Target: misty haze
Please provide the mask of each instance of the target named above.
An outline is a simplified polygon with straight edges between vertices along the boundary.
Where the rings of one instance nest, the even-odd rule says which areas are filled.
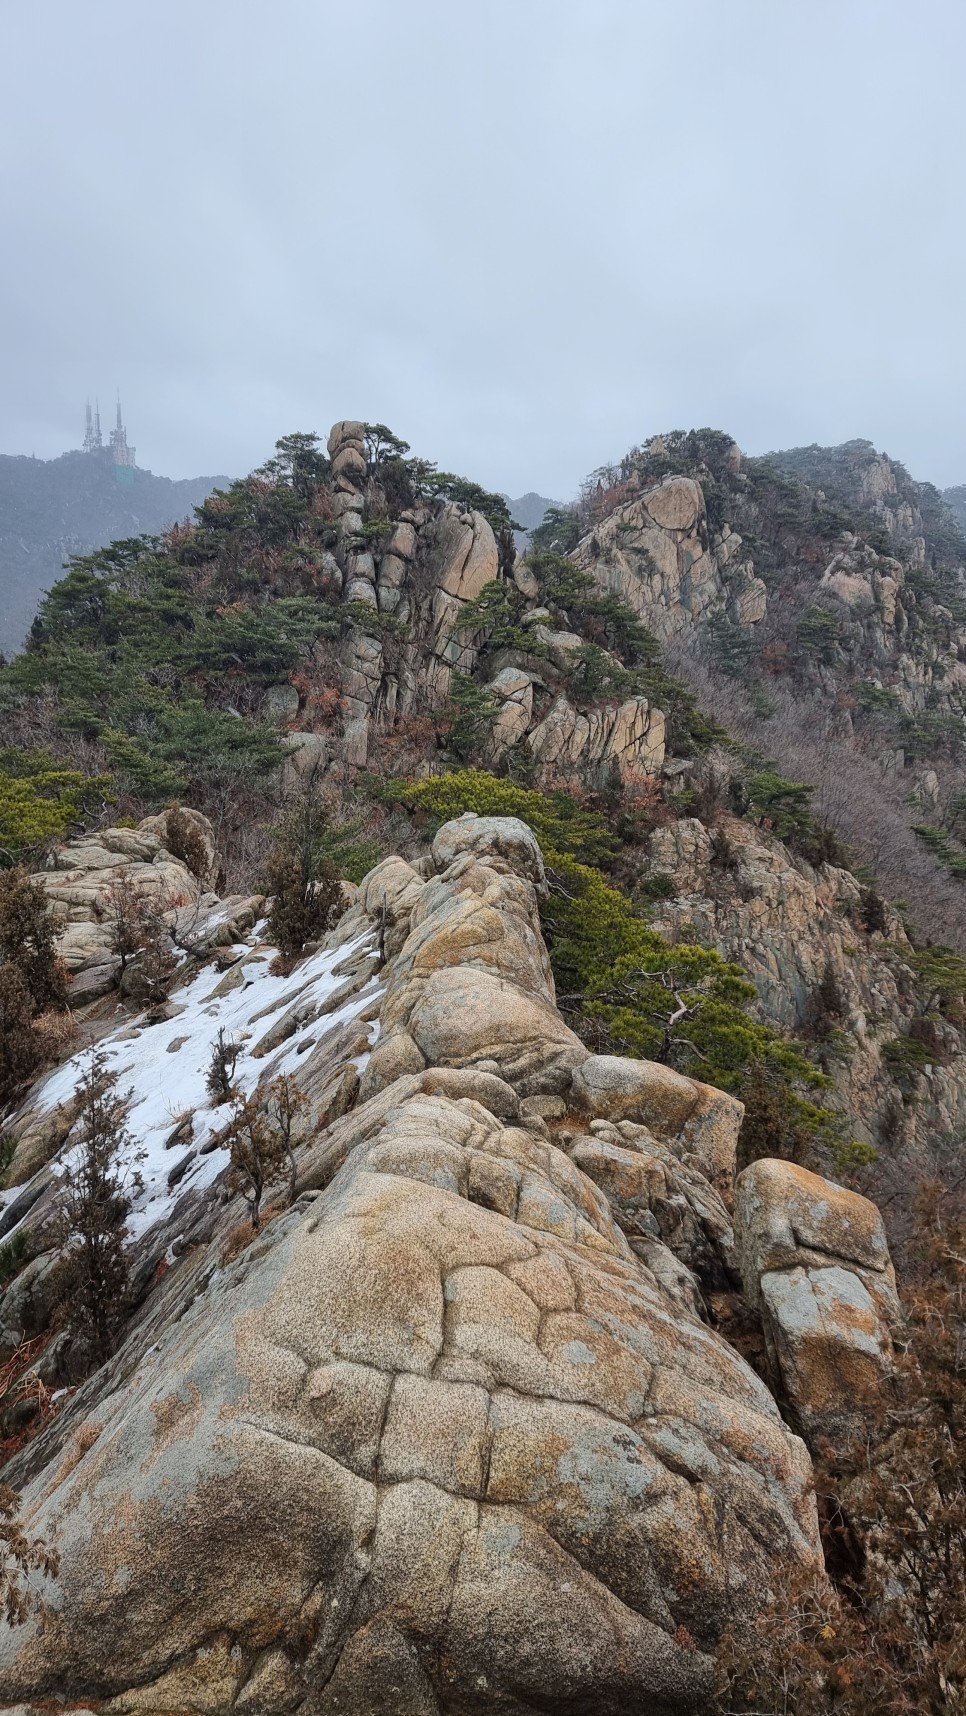
[[[966,1711],[966,383],[962,325],[965,13],[950,0],[523,3],[176,1],[154,8],[54,0],[5,19],[0,537],[0,1713],[213,1716],[951,1716]]]

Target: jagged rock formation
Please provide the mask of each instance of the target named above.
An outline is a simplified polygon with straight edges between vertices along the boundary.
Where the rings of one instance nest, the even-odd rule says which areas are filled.
[[[480,512],[418,501],[373,535],[368,515],[379,488],[379,471],[369,471],[364,424],[344,421],[333,428],[328,440],[338,537],[330,568],[359,618],[352,638],[338,649],[334,663],[343,712],[337,729],[317,732],[299,727],[299,703],[289,714],[293,771],[358,769],[370,763],[374,736],[445,702],[456,672],[469,675],[476,666],[483,633],[465,618],[470,605],[501,571],[501,552],[491,525]],[[513,744],[526,744],[540,774],[569,775],[589,781],[658,771],[665,755],[665,718],[642,697],[610,700],[588,710],[575,706],[573,691],[555,686],[554,656],[565,666],[567,653],[585,642],[580,635],[541,628],[535,584],[530,592],[535,639],[550,647],[550,659],[542,670],[521,658],[504,662],[488,688],[496,708],[490,754],[495,761]],[[515,575],[527,583],[523,568]]]
[[[169,838],[165,816],[147,817],[135,828],[111,827],[72,839],[52,849],[47,868],[31,878],[45,889],[58,930],[57,951],[71,977],[70,1002],[75,1006],[109,992],[119,980],[122,961],[113,947],[119,906],[132,906],[136,895],[149,902],[160,915],[174,943],[197,951],[220,942],[226,944],[252,924],[260,899],[238,896],[222,899],[214,890],[221,868],[209,820],[196,810],[180,812],[198,842],[203,861],[198,876],[164,844]]]
[[[849,1052],[830,1059],[830,1068],[858,1138],[876,1144],[885,1127],[896,1144],[931,1140],[935,1135],[954,1132],[966,1107],[966,1071],[958,1031],[940,1016],[930,1021],[934,1052],[919,1080],[916,1103],[897,1107],[895,1084],[883,1059],[883,1049],[908,1030],[921,1005],[912,964],[915,955],[899,915],[883,904],[883,928],[870,933],[863,919],[863,889],[850,872],[830,863],[814,868],[779,841],[736,818],[724,818],[714,832],[695,818],[685,818],[655,830],[648,841],[653,873],[667,878],[674,895],[655,906],[653,926],[671,939],[692,936],[738,962],[757,984],[762,1015],[795,1034],[813,1034],[818,1026],[843,1032]],[[823,989],[832,992],[835,1013],[824,1017]]]
[[[208,1177],[173,1195],[139,1240],[149,1271],[161,1245],[175,1266],[153,1287],[116,1359],[84,1385],[8,1471],[25,1490],[28,1524],[57,1541],[63,1558],[46,1617],[0,1636],[0,1698],[30,1716],[50,1696],[148,1716],[183,1710],[461,1716],[565,1706],[615,1716],[643,1700],[659,1716],[699,1716],[709,1700],[710,1654],[728,1617],[758,1607],[777,1563],[821,1566],[809,1459],[762,1382],[707,1322],[703,1289],[747,1271],[753,1293],[793,1270],[843,1269],[889,1296],[891,1268],[863,1202],[814,1178],[747,1177],[738,1249],[728,1213],[740,1103],[662,1066],[590,1053],[559,1019],[536,907],[545,880],[540,850],[524,823],[466,816],[444,826],[418,866],[389,858],[366,878],[330,940],[305,969],[329,972],[322,991],[295,972],[279,986],[245,1067],[286,1068],[307,1087],[346,1053],[359,1072],[337,1119],[314,1109],[299,1156],[298,1201],[232,1262],[219,1259],[239,1206],[219,1207]],[[821,1382],[854,1374],[856,1345],[823,1352]],[[245,958],[187,1016],[214,1021]],[[355,1021],[354,1045],[325,1031],[337,1002]],[[801,1364],[793,1377],[804,1420],[812,1374]],[[370,1059],[357,1031],[366,1017],[379,1032]]]
[[[643,617],[657,637],[667,638],[714,614],[724,614],[736,624],[754,625],[763,619],[767,605],[767,591],[743,549],[742,537],[727,524],[715,531],[709,524],[702,487],[691,478],[673,475],[649,487],[641,476],[632,475],[623,487],[634,496],[619,503],[580,543],[573,556],[581,567]],[[740,467],[740,455],[735,447],[734,457]]]

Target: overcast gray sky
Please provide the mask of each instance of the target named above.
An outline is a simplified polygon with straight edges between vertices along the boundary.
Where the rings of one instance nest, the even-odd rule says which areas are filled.
[[[941,486],[966,481],[966,222],[966,2],[959,0],[77,0],[4,0],[0,100],[3,265],[0,271],[0,451],[52,456],[80,442],[88,391],[109,408],[118,383],[139,463],[167,476],[243,472],[266,456],[278,435],[352,415],[385,421],[424,455],[511,494],[531,487],[565,499],[588,470],[662,428],[710,425],[730,430],[747,450],[866,436]]]

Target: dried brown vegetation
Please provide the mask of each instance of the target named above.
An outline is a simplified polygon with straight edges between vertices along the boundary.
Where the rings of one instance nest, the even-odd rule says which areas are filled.
[[[781,1716],[947,1716],[966,1707],[966,1311],[966,1220],[944,1188],[934,1187],[919,1198],[915,1241],[909,1250],[906,1298],[910,1344],[899,1356],[894,1381],[861,1441],[846,1449],[827,1450],[818,1471],[829,1579],[780,1579],[760,1617],[747,1631],[729,1633],[719,1657],[721,1712]]]

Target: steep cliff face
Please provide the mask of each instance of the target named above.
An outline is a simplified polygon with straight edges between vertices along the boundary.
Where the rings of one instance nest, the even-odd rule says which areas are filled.
[[[711,1654],[729,1618],[755,1613],[779,1567],[816,1570],[821,1562],[809,1457],[764,1384],[712,1326],[707,1286],[740,1283],[761,1312],[785,1409],[810,1437],[830,1432],[845,1388],[854,1406],[888,1369],[898,1306],[880,1222],[865,1200],[779,1162],[740,1177],[733,1230],[735,1149],[741,1104],[653,1062],[591,1054],[558,1015],[536,905],[547,884],[539,845],[522,822],[466,816],[443,826],[418,866],[387,858],[364,881],[327,944],[286,978],[269,978],[256,933],[173,994],[169,1019],[104,1039],[141,1100],[150,1099],[163,1037],[178,1037],[179,1151],[192,1133],[200,1171],[153,1178],[134,1215],[144,1302],[118,1355],[73,1395],[7,1471],[24,1489],[28,1520],[61,1550],[45,1616],[0,1633],[0,1698],[33,1716],[51,1696],[155,1716],[179,1710],[466,1713],[535,1711],[555,1702],[612,1716],[641,1701],[665,1716],[699,1716],[710,1699]],[[282,1064],[310,1097],[298,1148],[297,1199],[237,1256],[225,1248],[242,1210],[222,1195],[224,1154],[209,1144],[217,1117],[190,1085],[213,1030],[230,1019],[246,1044],[239,1077],[257,1101]],[[44,1244],[43,1195],[24,1218],[33,1249]],[[33,1111],[56,1104],[67,1068],[33,1096]]]
[[[881,927],[869,932],[861,886],[849,871],[828,863],[815,869],[779,842],[735,818],[724,818],[713,831],[696,819],[683,819],[653,832],[648,846],[655,874],[668,878],[670,896],[655,905],[653,926],[672,940],[694,940],[713,946],[740,965],[756,983],[761,1016],[815,1042],[858,1138],[893,1155],[910,1144],[927,1148],[959,1132],[966,1109],[966,1063],[960,1030],[924,998],[917,956],[898,914],[883,904]],[[895,1046],[927,1022],[929,1047],[914,1070],[915,1100],[902,1102],[896,1081]]]
[[[741,535],[726,522],[719,530],[710,526],[702,486],[690,477],[670,475],[653,485],[642,475],[632,472],[620,487],[633,497],[622,501],[578,544],[574,559],[604,587],[627,602],[660,638],[669,638],[707,619],[724,617],[739,625],[756,626],[765,616],[768,593],[745,549]],[[740,455],[736,447],[731,461],[740,469]]]
[[[325,734],[300,730],[298,698],[290,712],[290,737],[297,750],[295,770],[365,768],[377,752],[379,736],[444,704],[454,689],[454,675],[471,676],[477,668],[488,627],[474,605],[504,571],[516,571],[533,649],[518,651],[513,666],[499,664],[485,687],[492,733],[479,744],[494,763],[512,746],[520,746],[539,772],[602,781],[615,769],[621,774],[656,772],[664,759],[664,716],[641,696],[584,700],[568,672],[569,661],[588,641],[580,630],[555,631],[540,601],[536,581],[515,566],[512,544],[498,544],[492,525],[480,511],[423,501],[393,513],[378,468],[370,468],[363,424],[344,421],[329,436],[337,538],[331,557],[331,570],[356,617],[352,639],[333,653],[343,712],[337,726]]]

